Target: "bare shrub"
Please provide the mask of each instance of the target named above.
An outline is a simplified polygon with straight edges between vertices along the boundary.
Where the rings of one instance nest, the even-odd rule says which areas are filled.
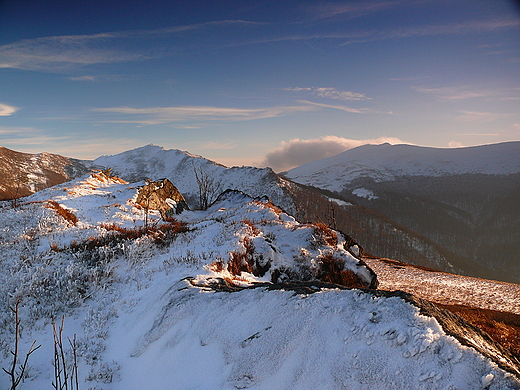
[[[324,282],[338,284],[346,287],[355,288],[365,288],[367,287],[352,270],[344,269],[346,260],[342,259],[333,256],[333,254],[325,254],[320,257],[318,262],[319,266],[316,272],[316,279],[320,280]]]
[[[41,347],[41,345],[35,346],[37,341],[34,341],[26,354],[25,358],[22,364],[18,365],[19,355],[20,326],[21,322],[19,318],[19,307],[20,301],[17,301],[14,308],[12,307],[10,308],[14,315],[15,327],[15,333],[14,348],[10,352],[12,356],[12,361],[10,369],[3,368],[3,371],[10,377],[11,385],[10,390],[15,390],[24,377],[26,371],[29,358],[31,354]]]

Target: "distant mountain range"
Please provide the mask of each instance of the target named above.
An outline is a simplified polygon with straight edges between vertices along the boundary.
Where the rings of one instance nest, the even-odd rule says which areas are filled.
[[[499,144],[462,148],[446,149],[422,147],[407,145],[367,145],[352,149],[335,156],[303,165],[285,173],[286,177],[297,182],[330,191],[346,201],[352,202],[383,214],[393,221],[422,236],[436,248],[454,268],[470,275],[520,282],[520,142],[508,142]],[[365,246],[372,249],[375,245],[364,241]],[[403,253],[399,260],[410,261]]]
[[[1,148],[0,195],[4,199],[13,199],[79,177],[94,168],[103,169],[111,168],[115,174],[128,181],[168,178],[174,183],[192,207],[199,208],[200,198],[197,182],[197,174],[213,181],[208,194],[210,203],[225,189],[236,189],[255,197],[264,195],[302,222],[321,222],[341,230],[364,248],[366,254],[390,258],[445,271],[520,283],[520,207],[517,199],[520,192],[520,141],[500,144],[466,148],[446,149],[430,148],[407,145],[365,145],[329,158],[309,163],[285,173],[285,179],[268,168],[240,167],[229,168],[202,157],[178,150],[167,150],[155,145],[148,145],[116,155],[100,157],[93,161],[82,161],[46,153],[32,155]]]

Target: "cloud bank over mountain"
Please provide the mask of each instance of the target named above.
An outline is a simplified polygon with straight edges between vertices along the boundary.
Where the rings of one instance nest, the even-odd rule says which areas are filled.
[[[279,172],[287,170],[306,163],[324,158],[330,157],[356,147],[367,144],[379,144],[384,143],[399,144],[405,142],[395,137],[382,137],[371,139],[358,140],[345,138],[332,135],[311,139],[293,139],[288,142],[282,142],[280,147],[270,151],[260,165],[271,167],[274,171]]]

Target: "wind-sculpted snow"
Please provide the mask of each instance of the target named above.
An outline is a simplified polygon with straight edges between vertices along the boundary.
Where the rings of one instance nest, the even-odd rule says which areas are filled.
[[[80,388],[101,390],[168,389],[421,389],[519,389],[520,382],[487,358],[446,335],[435,319],[420,314],[419,308],[401,298],[374,295],[360,290],[318,289],[315,294],[252,287],[299,278],[311,280],[326,275],[322,265],[331,259],[343,268],[335,271],[355,275],[359,284],[374,284],[375,276],[368,266],[345,250],[343,236],[323,226],[299,223],[265,198],[254,198],[236,191],[228,191],[205,211],[184,211],[176,220],[162,221],[159,213],[138,207],[135,201],[138,183],[129,184],[101,173],[42,191],[27,198],[18,208],[0,207],[0,346],[0,367],[8,367],[13,346],[13,319],[9,308],[19,301],[24,335],[20,341],[21,357],[35,339],[42,347],[31,355],[26,379],[18,390],[50,388],[53,380],[53,335],[51,320],[65,315],[64,339],[77,334]],[[211,283],[222,279],[239,292],[214,292]],[[9,388],[8,376],[0,373],[0,388]]]

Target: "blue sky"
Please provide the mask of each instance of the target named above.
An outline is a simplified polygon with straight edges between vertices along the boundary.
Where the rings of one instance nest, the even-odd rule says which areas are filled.
[[[16,150],[34,153],[45,151],[78,158],[93,158],[105,154],[114,154],[150,143],[189,151],[228,165],[271,165],[277,172],[311,160],[330,156],[364,143],[400,142],[439,147],[466,146],[520,140],[520,8],[514,0],[375,0],[322,2],[310,1],[83,1],[0,0],[0,145]]]

